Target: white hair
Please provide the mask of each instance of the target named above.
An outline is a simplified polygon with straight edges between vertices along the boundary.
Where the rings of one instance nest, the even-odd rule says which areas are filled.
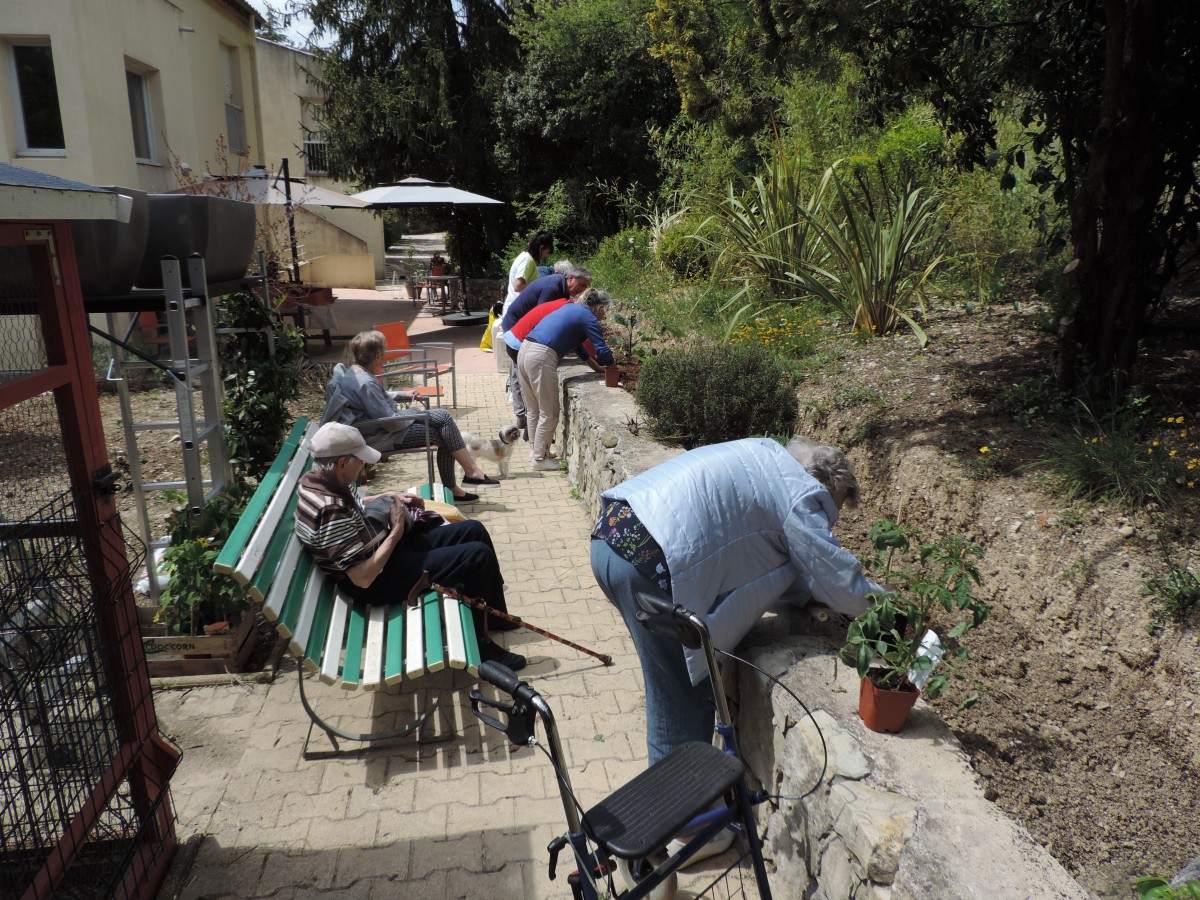
[[[798,436],[792,438],[787,445],[787,449],[798,463],[836,498],[840,493],[844,498],[844,502],[853,508],[859,501],[860,489],[852,464],[844,452],[834,446],[814,444],[803,438]]]

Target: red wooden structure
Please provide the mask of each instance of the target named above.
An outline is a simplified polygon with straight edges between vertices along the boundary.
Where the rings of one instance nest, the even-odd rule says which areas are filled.
[[[140,563],[118,516],[95,385],[92,354],[70,229],[64,219],[44,221],[0,221],[0,898],[154,897],[172,856],[176,842],[168,785],[180,753],[159,734],[137,622],[129,572]]]

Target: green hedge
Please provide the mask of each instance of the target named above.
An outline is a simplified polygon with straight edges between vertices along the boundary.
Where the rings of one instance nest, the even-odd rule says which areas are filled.
[[[638,377],[636,399],[646,416],[653,435],[661,441],[681,444],[686,448],[761,435],[789,437],[798,419],[798,403],[792,378],[776,354],[760,346],[729,346],[700,342],[688,347],[667,350],[645,361]]]

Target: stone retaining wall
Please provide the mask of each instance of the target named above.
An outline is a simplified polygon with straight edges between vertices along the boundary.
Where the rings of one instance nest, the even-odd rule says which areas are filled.
[[[874,900],[979,898],[1085,898],[1089,896],[1030,835],[987,800],[960,744],[930,706],[919,700],[903,733],[894,737],[869,732],[857,717],[858,680],[854,672],[835,664],[838,635],[800,610],[766,615],[741,647],[747,660],[781,679],[813,713],[811,719],[793,698],[748,667],[738,666],[729,681],[737,711],[742,754],[755,778],[773,793],[792,799],[812,791],[803,801],[782,798],[776,806],[765,805],[767,848],[778,870],[771,880],[778,896],[822,900]],[[658,444],[639,426],[634,399],[623,390],[606,389],[600,376],[575,366],[561,369],[564,403],[559,442],[570,476],[591,516],[598,513],[600,492],[681,452]]]

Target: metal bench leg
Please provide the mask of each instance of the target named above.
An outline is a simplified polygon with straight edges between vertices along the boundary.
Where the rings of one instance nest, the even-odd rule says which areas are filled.
[[[305,759],[318,759],[338,755],[340,748],[336,739],[366,743],[401,738],[421,729],[425,722],[437,709],[440,698],[435,698],[432,704],[418,714],[415,720],[397,729],[385,732],[371,733],[358,733],[344,731],[328,723],[317,714],[309,702],[305,691],[303,666],[298,666],[301,703],[310,719],[310,726],[303,754]],[[333,751],[310,752],[308,748],[314,726],[323,730],[333,746]]]

